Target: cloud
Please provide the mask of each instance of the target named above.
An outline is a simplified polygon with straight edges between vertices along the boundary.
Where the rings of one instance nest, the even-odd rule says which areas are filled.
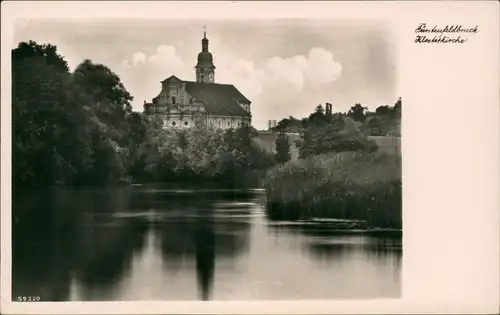
[[[144,53],[140,52],[137,52],[133,54],[132,59],[133,64],[137,64],[144,63],[146,60],[146,55]]]
[[[258,66],[254,62],[232,56],[222,55],[217,61],[217,69],[216,76],[221,82],[234,84],[243,91],[251,96],[257,96],[263,93],[267,89],[274,89],[278,88],[289,89],[296,91],[302,91],[306,85],[313,86],[320,84],[325,84],[333,82],[340,77],[342,70],[341,64],[333,59],[333,54],[322,48],[312,48],[306,56],[301,55],[285,58],[278,56],[271,57]]]
[[[173,69],[181,69],[184,67],[184,63],[181,58],[177,53],[176,47],[171,45],[162,45],[157,48],[156,53],[152,55],[148,58],[148,62],[152,65],[162,68]]]
[[[322,48],[314,48],[309,51],[308,66],[306,72],[306,76],[310,82],[323,83],[330,83],[338,79],[342,72],[342,67],[340,63],[335,61],[332,53]]]
[[[295,87],[302,90],[305,84],[311,85],[329,83],[335,81],[340,77],[342,69],[341,64],[333,59],[333,54],[322,48],[312,48],[309,52],[307,56],[299,55],[288,58],[283,58],[276,56],[269,59],[266,63],[266,69],[272,82],[281,81],[286,81],[290,83]]]
[[[164,72],[166,73],[170,72],[181,71],[186,67],[181,57],[177,52],[176,47],[171,45],[160,45],[153,54],[149,55],[149,56],[144,53],[139,51],[132,54],[130,59],[125,60],[123,64],[127,66],[145,66],[151,69]]]
[[[216,82],[232,84],[236,86],[239,90],[249,98],[251,98],[261,94],[264,88],[266,75],[264,71],[257,68],[254,62],[239,58],[227,55],[221,55],[217,60],[215,77]]]
[[[340,77],[342,70],[341,64],[333,59],[333,54],[325,49],[316,47],[311,49],[307,55],[299,55],[285,58],[278,56],[271,57],[258,66],[252,61],[225,54],[215,56],[216,69],[216,81],[224,83],[232,83],[237,82],[252,95],[261,94],[265,88],[275,85],[288,85],[292,88],[302,90],[306,84],[311,85],[330,83],[336,80]],[[142,52],[135,52],[129,60],[125,61],[125,66],[146,64],[161,72],[166,76],[175,72],[189,75],[192,71],[188,68],[188,61],[184,61],[182,56],[174,45],[160,45],[154,54],[147,56]]]
[[[140,51],[136,51],[121,63],[121,67],[118,71],[120,77],[128,90],[134,97],[134,109],[142,112],[142,103],[146,101],[150,102],[152,98],[157,96],[161,88],[159,82],[164,79],[173,74],[183,78],[189,75],[189,70],[185,65],[175,46],[169,45],[160,45],[150,54]]]

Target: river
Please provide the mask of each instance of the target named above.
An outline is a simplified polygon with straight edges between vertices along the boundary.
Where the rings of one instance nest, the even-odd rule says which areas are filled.
[[[128,188],[109,190],[58,190],[24,197],[13,203],[13,250],[12,299],[35,298],[46,301],[218,300],[267,300],[396,298],[400,296],[402,248],[401,239],[368,236],[363,234],[341,235],[329,233],[319,223],[271,221],[267,218],[265,208],[265,191],[256,189],[245,190],[191,189],[154,186],[137,186]]]

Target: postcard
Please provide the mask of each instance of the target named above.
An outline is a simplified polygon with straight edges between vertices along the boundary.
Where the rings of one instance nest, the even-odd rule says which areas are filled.
[[[424,2],[382,1],[207,2],[169,1],[105,2],[27,2],[2,2],[1,213],[1,311],[6,314],[39,314],[278,313],[282,314],[393,313],[491,313],[499,310],[499,116],[499,2],[490,1]]]

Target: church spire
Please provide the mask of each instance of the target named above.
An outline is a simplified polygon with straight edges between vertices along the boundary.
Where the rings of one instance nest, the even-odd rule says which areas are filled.
[[[208,44],[209,42],[207,38],[206,37],[206,26],[204,26],[204,35],[202,41],[202,52],[208,52]]]
[[[196,76],[197,82],[214,83],[215,67],[213,63],[213,57],[208,48],[209,41],[206,36],[206,26],[204,26],[203,38],[201,39],[202,45],[202,51],[198,55],[196,69]]]

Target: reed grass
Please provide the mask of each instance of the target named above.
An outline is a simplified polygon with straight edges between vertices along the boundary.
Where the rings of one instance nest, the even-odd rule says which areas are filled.
[[[366,220],[371,227],[392,228],[401,229],[402,213],[401,160],[400,154],[354,152],[324,154],[294,161],[275,167],[269,171],[263,184],[267,194],[267,213],[270,219],[285,220],[293,220],[307,218],[331,218],[361,220]]]

